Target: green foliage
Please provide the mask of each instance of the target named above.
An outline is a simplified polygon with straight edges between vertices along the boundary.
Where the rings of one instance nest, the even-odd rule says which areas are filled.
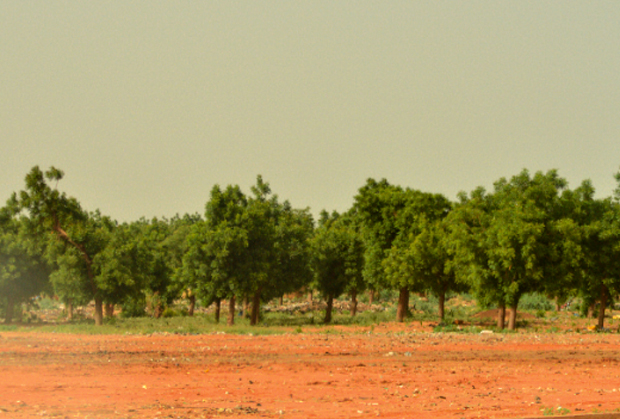
[[[365,248],[364,260],[365,259],[363,274],[365,281],[375,289],[392,288],[385,274],[382,264],[388,252],[399,233],[399,228],[396,217],[406,205],[406,195],[402,188],[391,185],[384,179],[378,182],[373,179],[368,179],[365,185],[360,188],[355,198],[353,209],[359,221]]]
[[[253,305],[295,291],[309,283],[310,278],[308,241],[313,231],[313,222],[308,210],[294,210],[288,202],[280,203],[276,195],[272,195],[268,184],[259,176],[250,197],[246,197],[237,186],[229,186],[223,191],[217,184],[212,188],[210,199],[206,206],[206,221],[194,223],[187,236],[185,253],[176,275],[178,281],[195,291],[205,304],[233,296],[253,298]],[[257,322],[258,310],[258,306],[253,312],[253,321]]]
[[[50,186],[51,181],[56,183],[63,178],[63,172],[53,167],[44,174],[36,165],[26,177],[26,189],[20,192],[18,200],[16,194],[12,200],[13,204],[18,210],[27,212],[29,218],[38,234],[40,239],[48,238],[50,231],[55,239],[48,240],[48,255],[51,263],[71,263],[64,267],[64,272],[71,272],[70,278],[85,282],[84,286],[74,287],[80,291],[87,290],[96,303],[95,320],[97,324],[101,324],[103,317],[102,309],[103,293],[99,286],[93,267],[93,260],[105,247],[110,231],[113,227],[113,222],[97,212],[90,214],[83,210],[76,199],[59,192],[55,187]],[[59,257],[66,252],[72,252],[73,256],[63,260]]]
[[[121,318],[143,317],[147,315],[146,310],[146,300],[145,296],[142,292],[141,294],[131,296],[127,296],[123,301],[121,305]]]
[[[44,258],[44,248],[34,233],[35,227],[28,218],[19,216],[9,202],[8,206],[0,209],[0,303],[3,309],[2,313],[6,323],[10,323],[12,318],[21,319],[20,307],[22,303],[27,302],[30,298],[47,289],[49,285],[49,279],[50,269]]]
[[[275,334],[282,334],[290,332],[289,328],[264,326],[258,327],[250,327],[248,321],[240,319],[235,326],[228,326],[214,323],[210,316],[197,315],[192,317],[184,316],[176,316],[156,319],[151,317],[140,317],[105,319],[102,326],[96,326],[92,320],[83,320],[66,323],[45,325],[29,325],[27,329],[16,326],[8,326],[0,325],[0,331],[21,331],[51,333],[96,334],[110,335],[129,334],[141,335],[162,334],[213,334],[217,333],[266,335]]]
[[[352,208],[342,215],[324,213],[316,230],[309,209],[298,210],[272,193],[269,185],[259,176],[247,196],[237,186],[213,187],[203,219],[199,215],[138,221],[122,225],[97,212],[86,212],[77,200],[56,189],[65,174],[54,166],[44,173],[36,166],[27,174],[25,189],[12,197],[0,211],[0,311],[18,319],[20,305],[43,291],[53,291],[64,303],[79,307],[95,299],[96,321],[102,323],[101,303],[121,304],[124,316],[176,316],[183,313],[169,307],[182,295],[208,304],[234,297],[253,301],[253,323],[258,319],[258,304],[311,285],[328,300],[357,294],[362,302],[368,301],[365,288],[378,290],[377,302],[394,312],[393,300],[414,290],[429,297],[410,301],[418,319],[436,316],[447,294],[470,289],[480,307],[521,307],[542,314],[554,306],[544,295],[561,303],[573,298],[581,299],[582,307],[599,306],[599,328],[603,327],[606,304],[620,295],[620,186],[612,199],[598,199],[589,180],[572,191],[554,170],[532,175],[525,170],[509,179],[499,178],[490,194],[482,188],[461,195],[457,205],[443,197],[370,179],[359,190]],[[302,324],[319,321],[316,313],[306,319],[288,319],[264,316],[264,321]],[[465,316],[467,310],[455,306],[446,310],[446,317]],[[364,321],[365,314],[358,320],[348,320],[337,312],[333,322]]]
[[[362,273],[363,269],[363,258],[364,252],[363,243],[357,227],[350,216],[342,215],[335,212],[330,215],[323,211],[319,225],[311,241],[311,264],[314,276],[313,288],[320,292],[329,303],[346,292],[356,294],[363,291],[366,287]],[[326,322],[331,321],[331,305],[326,314]]]
[[[520,301],[520,308],[527,310],[533,310],[550,311],[555,309],[554,302],[550,300],[544,295],[535,291],[534,293],[527,293],[523,295]]]
[[[370,178],[364,187],[360,188],[355,200],[354,210],[359,218],[365,245],[365,256],[364,277],[372,287],[398,289],[404,299],[399,300],[399,305],[403,306],[399,312],[405,311],[407,291],[429,291],[439,297],[439,313],[443,316],[443,303],[446,292],[458,288],[447,241],[448,234],[447,227],[442,221],[450,211],[452,204],[440,194],[433,194],[393,186],[384,180],[378,182]]]
[[[566,276],[575,260],[567,258],[566,247],[560,244],[572,230],[566,226],[575,227],[566,214],[559,194],[566,186],[566,181],[560,178],[556,171],[538,172],[532,177],[524,170],[509,181],[503,178],[494,183],[494,194],[487,194],[482,187],[473,192],[470,197],[463,196],[461,203],[453,213],[450,220],[452,233],[450,242],[458,275],[471,286],[476,297],[482,306],[496,305],[516,308],[524,293],[544,290],[547,286],[543,278]]]
[[[560,406],[556,408],[546,407],[541,409],[543,413],[543,416],[568,415],[567,414],[571,413],[570,409],[564,408]]]

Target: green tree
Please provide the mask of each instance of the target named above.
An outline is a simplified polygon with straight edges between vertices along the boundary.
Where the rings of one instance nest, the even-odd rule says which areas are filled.
[[[199,214],[186,214],[182,217],[176,216],[169,220],[170,232],[162,244],[167,256],[167,262],[172,272],[172,283],[170,288],[173,294],[185,296],[189,302],[188,315],[193,317],[196,303],[196,290],[191,282],[185,283],[181,274],[183,262],[183,258],[188,249],[188,237],[192,232],[192,227],[203,220]]]
[[[580,229],[579,242],[579,265],[575,275],[571,276],[572,281],[571,288],[576,289],[587,307],[594,307],[595,303],[599,301],[598,326],[601,330],[604,326],[604,319],[607,303],[617,295],[620,290],[620,206],[610,198],[597,200],[594,196],[595,190],[589,181],[585,181],[574,193],[572,199],[573,204],[572,213],[573,219]]]
[[[448,214],[451,204],[446,198],[438,194],[425,193],[420,191],[392,186],[385,179],[379,182],[369,179],[364,187],[360,188],[355,200],[354,210],[361,223],[365,246],[365,261],[364,274],[366,281],[378,288],[386,287],[399,290],[399,298],[397,312],[397,321],[403,321],[408,312],[409,298],[410,291],[425,289],[422,273],[424,269],[415,263],[414,254],[421,245],[411,247],[421,233],[434,222],[443,218]]]
[[[350,217],[333,212],[331,215],[323,211],[317,228],[311,242],[311,261],[314,277],[313,287],[321,293],[327,304],[324,322],[329,324],[332,318],[333,300],[348,291],[354,296],[365,288],[362,272],[363,268],[363,243],[360,235]]]
[[[314,232],[314,221],[308,209],[293,209],[287,201],[279,205],[278,216],[276,222],[274,246],[275,263],[271,263],[269,276],[270,280],[262,297],[263,301],[268,301],[273,298],[297,291],[308,285],[312,279],[312,271],[310,267],[310,240]]]
[[[372,289],[391,288],[394,284],[388,279],[383,263],[394,242],[401,232],[401,225],[399,225],[399,214],[407,206],[407,198],[406,193],[402,188],[391,185],[384,179],[378,182],[373,179],[368,179],[365,185],[358,190],[353,208],[354,215],[359,221],[365,249],[363,275],[366,282]],[[397,320],[402,321],[407,313],[409,298],[409,290],[406,286],[399,288],[399,299],[397,313]]]
[[[248,204],[248,200],[239,187],[230,185],[224,191],[217,184],[211,189],[210,199],[206,205],[204,233],[194,238],[194,244],[201,245],[205,256],[205,265],[194,264],[195,273],[199,274],[204,281],[200,288],[204,298],[215,301],[218,306],[221,299],[227,298],[229,303],[228,314],[228,325],[234,324],[236,298],[248,295],[246,280],[249,269],[248,250],[248,235],[244,223],[244,219]]]
[[[10,205],[0,209],[0,302],[4,307],[6,324],[11,323],[15,314],[14,307],[19,304],[26,302],[48,288],[50,269],[44,258],[44,249],[41,242],[33,236],[30,219],[17,215]]]
[[[400,246],[393,246],[385,262],[386,270],[389,276],[394,278],[394,282],[404,280],[410,289],[425,293],[429,292],[438,298],[438,315],[443,320],[445,316],[445,306],[446,294],[451,291],[460,292],[466,289],[465,284],[458,282],[455,272],[454,260],[449,248],[449,234],[446,217],[426,224],[420,227],[419,234],[411,236],[411,241]]]
[[[206,206],[206,222],[197,224],[188,238],[187,250],[183,258],[183,266],[180,272],[180,278],[188,283],[195,284],[203,300],[218,303],[225,298],[229,300],[229,324],[234,323],[235,302],[237,297],[252,298],[250,322],[252,326],[258,322],[260,303],[297,289],[308,283],[310,277],[308,241],[313,229],[313,222],[308,210],[294,210],[288,202],[280,203],[276,195],[272,195],[269,185],[258,176],[256,185],[252,187],[252,194],[247,198],[237,186],[229,186],[224,190],[217,185],[212,188],[210,198]]]
[[[312,233],[313,220],[308,210],[294,210],[287,201],[280,203],[277,196],[272,194],[270,186],[259,175],[255,186],[251,187],[252,195],[248,198],[246,210],[243,214],[241,227],[245,229],[248,241],[247,254],[247,269],[244,284],[244,294],[252,298],[252,309],[249,324],[254,325],[258,323],[261,301],[268,301],[285,293],[295,291],[308,283],[311,277],[309,264],[308,241]]]
[[[518,302],[523,293],[543,290],[544,279],[552,280],[551,276],[556,273],[561,262],[553,244],[561,237],[558,230],[560,211],[559,192],[566,187],[566,182],[558,176],[556,171],[538,172],[532,178],[526,170],[507,181],[504,177],[494,184],[494,193],[488,196],[481,187],[454,212],[452,245],[462,266],[461,270],[471,286],[479,302],[484,306],[495,304],[499,305],[498,327],[503,329],[506,306],[510,308],[509,329],[515,330]]]
[[[442,317],[446,291],[450,283],[456,284],[451,277],[447,252],[442,252],[441,244],[438,240],[440,232],[436,225],[442,219],[450,212],[451,204],[443,195],[426,193],[416,190],[406,189],[406,205],[395,217],[399,232],[391,247],[387,252],[383,264],[388,280],[392,288],[400,289],[401,300],[412,291],[424,292],[429,291],[436,293],[440,301],[440,313]],[[408,302],[408,297],[402,307],[397,312],[397,320],[402,322]]]
[[[207,228],[207,222],[198,222],[192,226],[192,231],[187,238],[187,250],[183,258],[182,266],[178,275],[188,288],[194,289],[205,305],[216,304],[215,319],[219,323],[220,313],[220,303],[224,298],[229,300],[229,311],[228,324],[233,325],[234,321],[236,293],[244,275],[244,263],[247,246],[247,238],[243,229],[225,223],[212,230]]]
[[[104,293],[98,283],[93,266],[93,258],[104,249],[108,237],[106,221],[102,218],[90,216],[87,212],[83,210],[77,200],[58,191],[55,186],[63,177],[63,172],[53,167],[44,173],[36,165],[26,177],[26,188],[14,200],[21,210],[25,210],[30,218],[39,228],[53,233],[56,239],[66,247],[71,248],[73,253],[79,257],[82,265],[80,269],[70,269],[74,272],[84,272],[91,298],[95,300],[95,324],[100,326],[103,322],[103,305]],[[53,188],[49,183],[55,183]]]
[[[93,259],[93,268],[98,286],[101,290],[105,304],[106,316],[113,317],[114,305],[123,305],[123,316],[143,315],[144,290],[148,287],[149,279],[149,266],[151,255],[145,239],[141,236],[140,231],[135,225],[126,223],[118,225],[108,220],[107,237],[103,248]]]
[[[105,293],[99,287],[101,281],[97,277],[97,272],[101,262],[96,267],[91,257],[90,264],[86,264],[84,256],[79,249],[65,240],[59,238],[57,234],[43,234],[47,238],[46,249],[46,257],[53,270],[50,278],[55,294],[65,303],[69,319],[73,318],[73,307],[85,305],[92,301],[94,292],[93,287],[97,290],[103,304]],[[66,230],[79,241],[88,243],[89,255],[97,256],[108,244],[114,224],[111,220],[96,213],[91,214],[85,214],[78,224],[72,224]]]
[[[175,271],[177,268],[175,259],[171,253],[177,249],[172,249],[170,238],[174,232],[169,220],[154,218],[149,221],[141,220],[136,224],[137,234],[142,236],[142,243],[146,248],[146,252],[148,256],[144,269],[146,277],[145,276],[144,290],[148,299],[154,317],[159,318],[163,312],[181,293],[178,282],[173,280]]]

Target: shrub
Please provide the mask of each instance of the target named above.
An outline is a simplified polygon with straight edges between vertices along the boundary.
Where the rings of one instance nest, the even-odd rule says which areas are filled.
[[[554,305],[552,301],[542,294],[538,293],[527,293],[522,296],[519,302],[519,307],[526,310],[536,310],[549,311],[554,309]]]
[[[121,306],[121,317],[125,318],[142,317],[146,316],[146,310],[145,312],[146,304],[144,298],[137,297],[139,298],[130,297],[125,300]]]

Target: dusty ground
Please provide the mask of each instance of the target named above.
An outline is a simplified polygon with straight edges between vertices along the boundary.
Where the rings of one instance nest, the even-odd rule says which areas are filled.
[[[583,413],[611,411],[620,408],[620,334],[483,334],[467,335],[412,332],[404,325],[391,324],[372,328],[310,329],[304,333],[273,336],[254,336],[217,334],[207,335],[95,336],[7,332],[0,333],[0,417],[15,418],[53,417],[66,418],[198,418],[223,417],[330,418],[376,417],[455,418],[515,418],[562,412]]]

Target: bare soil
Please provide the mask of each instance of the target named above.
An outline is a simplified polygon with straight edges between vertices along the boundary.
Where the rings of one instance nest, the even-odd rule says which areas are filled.
[[[304,333],[264,336],[217,334],[193,335],[149,335],[103,336],[8,332],[0,333],[0,418],[203,418],[226,417],[309,418],[358,418],[374,417],[397,418],[519,418],[566,412],[577,413],[610,412],[620,408],[620,335],[588,333],[464,334],[419,332],[404,324],[383,324],[372,328],[356,327],[304,328]]]

